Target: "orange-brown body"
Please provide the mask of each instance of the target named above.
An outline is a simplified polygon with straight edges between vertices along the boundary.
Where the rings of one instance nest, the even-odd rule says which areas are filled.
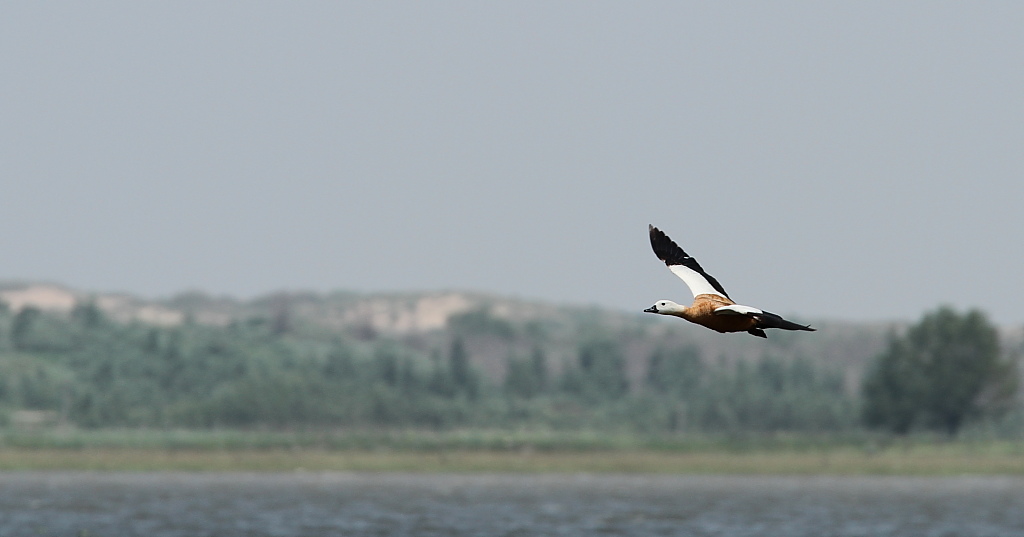
[[[715,309],[736,304],[727,298],[718,295],[706,294],[696,296],[692,305],[677,315],[689,321],[722,333],[735,332],[744,332],[754,328],[757,323],[756,319],[745,315],[721,315],[713,313]]]

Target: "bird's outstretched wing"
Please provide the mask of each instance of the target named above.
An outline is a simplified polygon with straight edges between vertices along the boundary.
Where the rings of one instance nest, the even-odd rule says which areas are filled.
[[[714,294],[729,298],[723,287],[715,278],[708,274],[704,270],[694,258],[689,255],[663,232],[650,224],[649,229],[651,245],[657,257],[667,265],[669,269],[686,283],[695,297],[702,294]]]

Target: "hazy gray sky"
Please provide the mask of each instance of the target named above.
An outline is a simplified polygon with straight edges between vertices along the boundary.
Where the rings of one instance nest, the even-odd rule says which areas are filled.
[[[647,236],[648,222],[662,228],[718,278],[737,301],[804,319],[911,319],[941,303],[986,309],[998,323],[1024,323],[1024,246],[1024,4],[911,2],[788,3],[684,2],[245,2],[8,2],[0,5],[0,169],[3,178],[0,279],[47,279],[91,291],[125,291],[161,297],[191,288],[245,297],[282,289],[379,291],[461,289],[639,311],[661,298],[688,299],[688,290],[652,255]]]

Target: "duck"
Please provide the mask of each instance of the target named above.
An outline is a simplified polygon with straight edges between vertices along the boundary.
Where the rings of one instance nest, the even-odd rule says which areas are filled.
[[[649,225],[650,242],[657,257],[664,262],[671,272],[684,281],[694,296],[693,303],[688,307],[669,300],[660,300],[643,312],[678,317],[721,333],[745,332],[759,338],[768,338],[765,329],[771,328],[793,331],[817,331],[810,326],[798,324],[765,310],[735,303],[716,278],[707,273],[695,259],[687,253],[662,231],[653,225]]]

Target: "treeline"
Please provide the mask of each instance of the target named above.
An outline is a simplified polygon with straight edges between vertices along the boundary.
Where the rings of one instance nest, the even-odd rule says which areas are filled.
[[[702,355],[696,346],[683,344],[655,347],[647,356],[646,375],[630,378],[620,334],[610,327],[580,332],[565,354],[565,340],[556,345],[537,326],[518,329],[481,311],[453,318],[448,328],[427,342],[313,329],[281,316],[240,320],[223,327],[187,322],[174,328],[110,321],[94,304],[84,303],[66,316],[26,307],[16,313],[0,309],[0,418],[22,409],[47,411],[54,421],[85,427],[186,427],[209,428],[406,427],[443,429],[460,427],[634,430],[652,432],[699,431],[835,431],[859,427],[858,399],[844,388],[842,373],[817,359],[769,354],[754,362]],[[515,332],[519,344],[510,346],[503,376],[487,375],[474,365],[467,341],[485,338],[508,340]]]
[[[757,359],[704,355],[697,346],[629,326],[610,326],[583,319],[579,329],[552,330],[536,324],[515,325],[481,310],[453,317],[444,331],[395,339],[364,330],[341,331],[305,324],[282,312],[216,326],[188,321],[173,327],[114,322],[92,303],[82,303],[67,315],[27,307],[13,313],[0,305],[0,423],[13,420],[20,410],[40,411],[52,422],[84,427],[219,428],[356,428],[387,427],[445,429],[464,427],[622,430],[652,432],[757,432],[790,431],[831,432],[867,428],[902,434],[921,429],[955,434],[967,423],[1021,413],[1017,396],[1019,374],[1014,357],[1001,348],[997,331],[979,311],[961,313],[942,307],[906,330],[890,334],[888,346],[866,367],[859,390],[854,390],[827,357],[787,353],[784,336]],[[472,348],[505,353],[501,374],[482,370]],[[636,341],[652,342],[642,353],[642,374],[637,374]]]

